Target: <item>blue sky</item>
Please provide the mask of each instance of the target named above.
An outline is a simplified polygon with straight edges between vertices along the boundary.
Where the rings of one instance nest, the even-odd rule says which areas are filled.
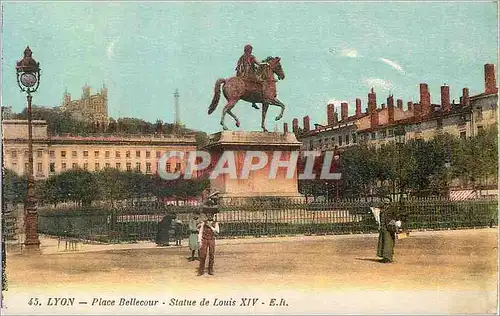
[[[284,117],[276,126],[274,120],[279,108],[271,107],[268,113],[267,127],[282,129],[282,123],[309,114],[313,123],[326,123],[326,104],[332,100],[347,100],[353,113],[355,97],[360,97],[365,109],[369,87],[374,85],[379,105],[391,93],[398,99],[418,101],[418,84],[426,81],[429,85],[432,102],[440,103],[440,86],[446,82],[450,87],[452,99],[458,100],[463,87],[468,87],[473,95],[484,90],[483,64],[497,62],[497,8],[494,2],[468,3],[415,3],[331,2],[305,3],[253,2],[239,3],[217,2],[205,3],[161,2],[3,2],[2,65],[2,105],[11,105],[16,112],[23,108],[25,99],[18,89],[15,77],[15,62],[21,58],[26,45],[30,45],[35,59],[41,63],[42,79],[39,90],[34,96],[34,103],[47,106],[59,106],[65,87],[73,98],[79,98],[83,84],[91,85],[94,92],[105,83],[109,90],[109,114],[113,117],[137,117],[151,121],[157,120],[173,121],[173,93],[177,87],[180,93],[181,120],[186,126],[210,132],[218,132],[222,101],[215,113],[207,117],[207,108],[212,96],[216,78],[233,76],[235,64],[247,43],[252,43],[257,58],[263,59],[267,56],[280,56],[286,79],[278,82],[278,98],[287,105]],[[260,112],[251,108],[250,104],[240,100],[234,111],[242,121],[241,130],[260,130]],[[230,128],[236,129],[229,115],[226,122]]]

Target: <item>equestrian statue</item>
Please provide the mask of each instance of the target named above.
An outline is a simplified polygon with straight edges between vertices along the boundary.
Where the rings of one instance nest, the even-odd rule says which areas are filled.
[[[223,109],[220,123],[225,131],[228,129],[224,122],[226,113],[230,115],[236,122],[236,126],[240,127],[240,122],[238,118],[232,111],[232,109],[240,99],[252,103],[252,108],[259,109],[256,103],[262,103],[262,119],[261,126],[263,130],[267,132],[265,125],[265,121],[266,115],[269,105],[279,106],[282,112],[274,119],[279,120],[282,118],[285,106],[281,101],[277,99],[276,83],[277,81],[274,76],[275,73],[280,81],[285,78],[279,57],[268,57],[260,63],[252,54],[252,45],[246,45],[244,49],[244,53],[239,59],[236,68],[236,76],[224,79],[223,78],[216,80],[214,91],[214,96],[208,110],[209,115],[214,112],[219,103],[222,85],[222,91],[227,102]]]

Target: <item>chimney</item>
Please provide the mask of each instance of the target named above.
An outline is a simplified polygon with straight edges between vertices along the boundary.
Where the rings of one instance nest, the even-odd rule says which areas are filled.
[[[356,117],[362,116],[361,115],[361,100],[358,98],[356,98]]]
[[[428,85],[425,83],[421,83],[420,86],[420,105],[421,115],[424,117],[428,116],[431,113],[430,94],[428,89]]]
[[[469,92],[468,88],[463,88],[463,94],[461,98],[461,102],[463,106],[469,106],[470,104],[469,96]]]
[[[298,133],[299,126],[298,121],[297,117],[296,119],[295,117],[292,121],[292,129],[293,133]]]
[[[413,116],[417,118],[417,119],[421,119],[422,117],[422,108],[421,104],[417,104],[419,103],[413,105]]]
[[[412,101],[408,101],[407,104],[407,110],[409,111],[413,111],[413,103]]]
[[[341,120],[342,122],[346,122],[348,118],[348,103],[344,102],[342,102],[341,105]]]
[[[494,94],[498,93],[498,89],[496,85],[495,72],[495,68],[494,64],[485,64],[484,66],[485,86],[485,93],[488,94]]]
[[[368,112],[370,115],[370,124],[372,128],[376,127],[379,123],[379,119],[378,114],[376,102],[376,95],[373,89],[373,87],[368,95]]]
[[[285,134],[288,133],[288,123],[283,123],[283,130]]]
[[[334,104],[328,104],[327,107],[327,117],[328,125],[333,125],[334,123],[334,113],[335,111]]]
[[[388,123],[393,123],[394,121],[394,99],[392,95],[390,95],[387,99],[388,117]]]
[[[337,125],[339,122],[338,116],[338,112],[334,112],[333,125]]]
[[[373,89],[372,87],[371,89],[371,91],[368,95],[368,113],[373,113],[371,112],[376,111],[377,107],[376,102],[376,94]]]
[[[303,128],[304,132],[306,132],[310,131],[310,119],[308,115],[303,117]]]
[[[397,104],[398,110],[399,108],[402,112],[403,108],[403,100],[401,99],[397,99]]]
[[[449,86],[444,85],[442,86],[441,87],[441,108],[443,112],[449,112],[451,109],[450,99],[450,95]]]

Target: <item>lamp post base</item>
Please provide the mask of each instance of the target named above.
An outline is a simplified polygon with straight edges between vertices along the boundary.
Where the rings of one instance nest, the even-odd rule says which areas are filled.
[[[31,242],[26,241],[24,244],[24,250],[29,254],[41,254],[40,247],[40,242],[38,241],[29,241]]]

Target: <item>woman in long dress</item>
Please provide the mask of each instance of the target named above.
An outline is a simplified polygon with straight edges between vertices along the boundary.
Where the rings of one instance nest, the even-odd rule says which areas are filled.
[[[190,233],[189,238],[189,247],[191,251],[192,255],[191,256],[188,260],[190,261],[199,260],[199,253],[200,245],[198,241],[199,225],[200,227],[199,216],[195,213],[189,222],[189,229]],[[197,257],[195,257],[195,252],[197,252]]]

